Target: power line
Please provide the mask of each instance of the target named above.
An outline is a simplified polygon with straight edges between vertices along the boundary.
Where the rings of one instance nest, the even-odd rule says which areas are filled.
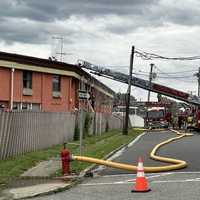
[[[164,76],[158,76],[157,74],[156,80],[157,78],[156,82],[158,79],[165,79],[169,80],[170,78],[170,80],[177,79],[181,82],[188,83],[195,83],[196,81],[193,76],[186,76],[188,77],[184,76],[179,77],[181,76],[177,77],[173,76],[166,76],[168,77]],[[148,78],[150,76],[146,73],[133,73],[137,76],[140,76]],[[186,79],[187,80],[182,80],[182,79]]]
[[[154,53],[150,53],[142,50],[137,49],[135,52],[137,57],[140,57],[145,60],[161,59],[166,60],[175,60],[182,61],[195,60],[199,60],[200,58],[200,56],[196,56],[182,57],[183,56],[179,57],[168,57],[160,55]]]
[[[174,75],[163,71],[159,68],[156,66],[155,67],[160,73],[161,75],[161,73],[164,74],[169,75],[167,77],[159,76],[161,78],[167,78],[171,79],[172,78],[177,78],[175,79],[179,78],[177,79],[182,78],[193,78],[194,77],[193,73],[191,77],[191,75],[183,76],[172,76]]]
[[[158,76],[158,72],[157,74],[157,78],[161,78],[170,79],[176,79],[189,78],[193,78],[193,76],[189,75],[191,76],[187,75],[189,76]],[[149,75],[144,73],[134,73],[135,75],[139,75],[149,77]]]
[[[198,70],[185,70],[187,71],[183,71],[169,72],[160,72],[160,74],[176,74],[190,72],[196,72]],[[156,68],[157,68],[157,67],[156,66]]]
[[[197,72],[197,70],[189,70],[183,71],[169,72],[164,72],[159,69],[159,68],[155,66],[158,70],[159,71],[160,71],[158,74],[167,74],[171,76],[171,75],[175,74],[176,75],[177,74],[186,73],[190,74],[187,72]],[[137,72],[141,72],[145,74],[148,74],[150,72],[140,70]]]

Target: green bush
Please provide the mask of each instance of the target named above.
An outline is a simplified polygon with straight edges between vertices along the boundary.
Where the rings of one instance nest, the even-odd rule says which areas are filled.
[[[85,118],[84,124],[83,137],[86,138],[84,137],[89,136],[90,126],[90,125],[92,121],[92,116],[91,118],[90,113],[86,113]]]
[[[74,131],[74,141],[78,141],[80,136],[80,133],[79,135],[80,131],[78,124],[76,123]]]
[[[109,123],[107,119],[106,123],[105,132],[108,132],[109,130]]]

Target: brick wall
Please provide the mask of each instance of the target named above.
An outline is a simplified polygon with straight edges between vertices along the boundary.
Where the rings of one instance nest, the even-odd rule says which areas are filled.
[[[57,98],[53,97],[52,92],[52,83],[53,75],[51,74],[36,72],[32,72],[32,95],[23,95],[23,71],[15,69],[14,74],[14,102],[21,103],[28,103],[37,104],[41,111],[54,112],[62,112],[73,111],[79,107],[78,91],[79,87],[79,80],[68,76],[61,76],[61,97]],[[0,104],[4,103],[3,104],[9,108],[11,97],[11,69],[0,67]],[[91,91],[95,97],[95,112],[111,113],[112,107],[110,103],[108,103],[110,98],[104,94],[93,87]],[[86,100],[83,107],[87,110],[89,106]],[[91,86],[87,86],[91,89]]]
[[[1,68],[0,69],[0,101],[8,101],[10,98],[10,73],[11,73],[9,69]]]
[[[19,70],[14,70],[14,102],[19,102],[36,103],[41,104],[42,111],[60,112],[73,111],[75,107],[76,103],[76,82],[77,80],[67,76],[61,76],[61,97],[57,98],[52,96],[52,79],[53,75],[44,73],[32,72],[32,96],[23,95],[23,84],[22,75],[23,71]],[[4,102],[5,106],[9,106],[11,97],[11,70],[4,68],[0,68],[0,102]]]

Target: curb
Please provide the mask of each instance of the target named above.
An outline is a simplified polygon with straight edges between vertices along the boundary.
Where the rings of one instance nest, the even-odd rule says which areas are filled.
[[[145,131],[147,132],[161,132],[170,131],[170,129],[166,129],[162,128],[163,129],[149,129]]]
[[[61,192],[67,190],[71,188],[80,182],[78,181],[80,180],[75,180],[77,181],[73,181],[68,185],[66,186],[61,188],[57,188],[57,189],[45,192],[40,193],[33,195],[20,198],[13,198],[13,194],[12,194],[8,191],[6,189],[5,193],[4,191],[5,197],[1,197],[4,198],[1,200],[13,200],[11,199],[15,200],[30,199],[36,197],[48,195],[55,194],[59,192]]]
[[[144,132],[142,133],[135,138],[130,142],[126,144],[122,145],[108,154],[101,159],[106,160],[111,158],[112,161],[112,156],[123,149],[124,149],[124,150],[128,148],[138,141],[141,137],[147,133],[148,132]],[[93,173],[91,171],[95,169],[98,165],[97,164],[93,164],[87,168],[80,173],[79,177],[81,178],[85,177],[89,177],[93,176]]]

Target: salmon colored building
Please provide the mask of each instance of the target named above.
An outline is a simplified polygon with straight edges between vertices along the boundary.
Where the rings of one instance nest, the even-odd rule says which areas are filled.
[[[114,93],[111,89],[80,68],[78,66],[61,62],[50,60],[52,59],[44,59],[33,57],[9,53],[4,52],[0,52],[0,109],[14,111],[28,110],[33,111],[63,112],[79,110],[80,104],[89,111],[111,113]],[[83,91],[84,89],[90,96],[89,100],[79,100],[78,92],[80,87],[80,83]]]

